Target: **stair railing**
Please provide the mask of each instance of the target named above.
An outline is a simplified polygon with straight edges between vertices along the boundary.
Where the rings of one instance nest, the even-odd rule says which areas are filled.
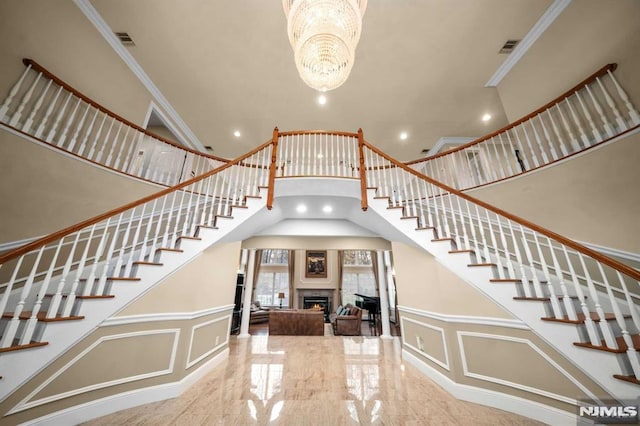
[[[638,295],[640,291],[640,271],[634,269],[558,234],[497,208],[427,176],[393,159],[365,141],[364,153],[369,187],[376,189],[376,198],[388,199],[389,208],[403,209],[403,219],[416,219],[418,230],[432,230],[435,241],[449,241],[451,246],[450,254],[469,252],[476,260],[470,267],[483,266],[492,267],[497,275],[493,282],[514,282],[518,290],[515,296],[519,299],[545,301],[548,305],[547,320],[585,324],[587,344],[608,350],[626,353],[626,362],[623,366],[623,375],[640,378],[640,345],[634,343],[640,330],[640,314],[638,310]]]
[[[250,152],[213,170],[184,182],[47,236],[0,256],[0,269],[7,281],[0,288],[0,312],[3,318],[0,342],[0,352],[45,344],[40,341],[43,329],[37,325],[43,322],[81,318],[76,301],[83,298],[100,298],[113,297],[110,293],[113,282],[136,280],[133,276],[136,268],[142,264],[157,264],[161,251],[178,251],[182,240],[197,239],[201,228],[215,228],[221,218],[229,218],[233,207],[245,207],[249,198],[260,196],[259,189],[268,185],[268,173],[273,142],[269,141]]]
[[[193,150],[150,132],[116,114],[94,101],[59,78],[32,59],[24,59],[25,70],[16,82],[0,107],[0,123],[33,137],[56,148],[113,170],[164,185],[171,186],[199,175],[225,164],[228,160]]]
[[[414,169],[451,187],[462,190],[483,186],[534,170],[606,142],[640,126],[640,115],[613,74],[618,64],[608,64],[557,98],[515,122],[492,133],[449,151],[406,163]]]

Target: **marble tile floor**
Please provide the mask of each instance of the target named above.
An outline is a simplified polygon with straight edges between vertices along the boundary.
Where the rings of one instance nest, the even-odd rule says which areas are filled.
[[[402,361],[400,340],[396,337],[391,340],[383,340],[376,337],[300,336],[278,336],[258,335],[246,340],[231,336],[229,358],[177,398],[125,410],[85,423],[92,426],[133,425],[310,425],[510,425],[541,425],[536,421],[503,411],[457,400],[413,367]]]

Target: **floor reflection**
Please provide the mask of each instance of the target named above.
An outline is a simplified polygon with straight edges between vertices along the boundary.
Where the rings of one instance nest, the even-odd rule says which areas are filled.
[[[374,424],[455,425],[531,425],[539,423],[509,413],[457,400],[411,366],[402,363],[400,339],[382,340],[376,337],[316,337],[259,335],[246,340],[231,337],[229,358],[177,398],[122,411],[90,422],[91,425],[268,425],[370,425]]]

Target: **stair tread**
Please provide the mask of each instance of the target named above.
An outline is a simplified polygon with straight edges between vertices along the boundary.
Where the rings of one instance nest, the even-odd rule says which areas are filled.
[[[418,219],[418,216],[402,216],[401,219]]]
[[[493,283],[519,283],[523,281],[519,279],[504,278],[506,279],[490,279],[489,281]]]
[[[585,321],[585,315],[581,313],[577,313],[578,320],[571,320],[566,316],[560,319],[551,317],[542,317],[541,319],[545,321],[549,321],[566,323],[575,324],[583,324]],[[612,313],[605,313],[605,320],[615,320],[615,315]],[[597,312],[590,312],[590,316],[593,321],[599,321]],[[624,318],[630,318],[630,315],[625,315]]]
[[[198,237],[187,236],[183,235],[183,236],[178,237],[178,239],[195,240],[200,241],[198,240],[202,240],[202,238]]]
[[[163,251],[176,252],[181,253],[185,251],[181,249],[169,248],[158,248],[157,251]]]
[[[134,277],[108,277],[107,280],[116,281],[140,281],[141,279],[142,278]]]
[[[419,227],[415,228],[416,231],[425,230],[435,229],[435,227],[429,226],[421,226],[423,227]]]
[[[466,253],[474,253],[474,250],[468,249],[462,249],[458,250],[452,250],[448,252],[449,254]]]
[[[585,342],[574,342],[575,347],[576,346],[616,353],[623,353],[627,351],[628,347],[622,336],[619,336],[615,338],[618,348],[608,348],[604,340],[601,341],[602,344],[600,346]],[[636,334],[630,336],[632,340],[633,346],[635,350],[640,350],[640,334]]]
[[[20,344],[15,344],[9,347],[4,348],[0,348],[0,353],[4,352],[8,352],[20,350],[29,349],[44,346],[50,344],[47,342],[32,342],[28,344],[18,345]]]
[[[58,314],[53,318],[48,318],[45,311],[41,311],[36,314],[37,320],[43,322],[69,321],[84,319],[84,316],[75,316],[63,317]],[[24,320],[30,319],[32,315],[32,311],[24,311],[19,315],[19,319]],[[14,312],[5,312],[1,318],[10,319],[14,317]]]
[[[141,265],[158,266],[163,266],[163,263],[147,261],[137,261],[133,262],[133,265]]]
[[[471,267],[476,267],[489,266],[494,267],[492,266],[497,266],[496,264],[492,263],[478,263],[476,264],[469,264],[466,266]]]
[[[239,205],[235,204],[230,206],[233,208],[248,208],[248,206],[246,205]]]
[[[214,226],[204,225],[206,224],[202,224],[197,226],[199,228],[214,229],[218,229],[218,228]]]
[[[90,295],[86,296],[76,296],[77,299],[100,299],[115,298],[115,295]]]
[[[445,237],[447,238],[441,238],[433,239],[430,241],[434,242],[449,241],[454,241],[454,239],[450,237]]]
[[[640,380],[638,380],[635,376],[631,375],[630,376],[618,375],[613,375],[614,378],[632,383],[639,385],[640,385]]]
[[[549,297],[529,297],[521,296],[523,297],[517,296],[519,297],[513,297],[514,300],[529,301],[539,301],[548,302],[552,299]],[[571,299],[574,299],[579,300],[578,296],[570,296]],[[562,296],[558,296],[557,299],[561,299],[564,297]]]

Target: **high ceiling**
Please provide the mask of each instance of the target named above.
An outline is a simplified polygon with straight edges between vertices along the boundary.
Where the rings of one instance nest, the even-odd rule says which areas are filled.
[[[90,0],[112,31],[128,32],[136,44],[128,50],[203,145],[212,145],[217,156],[234,157],[269,139],[275,125],[282,130],[319,129],[355,131],[361,126],[366,139],[402,161],[420,157],[423,149],[432,147],[440,137],[472,137],[484,135],[506,124],[507,120],[496,89],[484,86],[508,56],[497,52],[508,39],[523,39],[551,4],[552,0],[369,0],[354,66],[350,77],[344,85],[327,94],[328,103],[321,107],[317,102],[318,92],[307,87],[298,76],[286,32],[286,21],[280,0]],[[486,112],[494,116],[487,124],[480,119]],[[403,142],[398,136],[404,130],[410,136]],[[236,129],[243,135],[239,138],[232,136]]]

